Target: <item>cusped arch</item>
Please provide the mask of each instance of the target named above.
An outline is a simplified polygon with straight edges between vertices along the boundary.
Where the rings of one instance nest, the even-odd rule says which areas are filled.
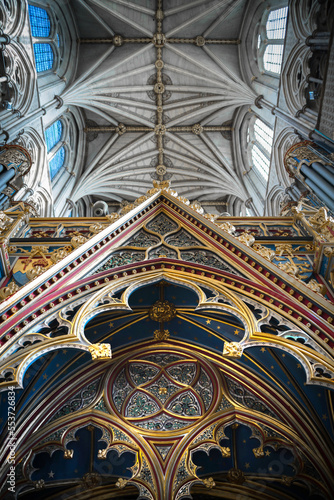
[[[11,94],[12,106],[23,115],[27,113],[31,107],[35,91],[35,68],[24,46],[20,43],[14,40],[9,44],[5,46],[4,54],[6,62],[7,72],[10,79],[8,84]]]

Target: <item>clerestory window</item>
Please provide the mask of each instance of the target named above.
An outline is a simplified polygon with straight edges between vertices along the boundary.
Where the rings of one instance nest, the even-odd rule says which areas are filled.
[[[45,130],[45,138],[47,149],[49,163],[50,177],[52,181],[56,175],[64,165],[66,156],[66,151],[62,140],[63,134],[63,124],[61,120],[58,120]]]
[[[30,22],[31,32],[33,39],[33,47],[35,60],[35,64],[37,73],[40,73],[51,70],[54,68],[56,61],[59,57],[59,52],[61,45],[61,38],[58,32],[58,24],[54,18],[54,16],[50,16],[47,10],[32,4],[28,4],[28,9]]]
[[[258,35],[257,43],[258,55],[258,59],[262,64],[265,71],[272,74],[280,74],[283,57],[284,41],[285,36],[288,11],[288,7],[283,7],[281,8],[270,11],[266,21],[265,28],[264,27],[265,17],[263,20],[263,24]]]
[[[257,117],[252,126],[250,127],[248,132],[251,146],[251,157],[253,170],[257,175],[262,183],[266,184],[268,179],[270,166],[270,162],[273,138],[273,130]]]

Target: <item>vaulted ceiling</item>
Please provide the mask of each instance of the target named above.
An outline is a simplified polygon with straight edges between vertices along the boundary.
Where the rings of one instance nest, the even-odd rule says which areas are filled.
[[[71,198],[74,202],[86,196],[91,196],[95,199],[113,200],[132,199],[144,194],[152,184],[152,179],[171,180],[173,187],[182,195],[202,201],[225,200],[228,194],[245,201],[249,196],[233,161],[233,119],[236,109],[241,106],[251,106],[257,96],[242,79],[239,66],[238,52],[240,43],[239,36],[246,0],[198,1],[187,2],[172,0],[159,1],[89,0],[73,0],[71,4],[77,24],[80,43],[76,78],[63,95],[65,105],[78,105],[85,112],[88,147],[83,171],[78,177]]]

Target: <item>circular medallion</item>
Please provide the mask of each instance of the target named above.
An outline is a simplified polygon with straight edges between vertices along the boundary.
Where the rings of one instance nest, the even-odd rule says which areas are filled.
[[[172,433],[192,425],[207,415],[219,399],[219,383],[213,371],[206,362],[194,356],[188,356],[182,353],[161,350],[150,353],[144,353],[140,356],[121,362],[116,370],[113,370],[108,385],[108,395],[109,401],[115,412],[129,424],[147,431]]]
[[[205,45],[205,38],[202,36],[197,36],[195,40],[196,45],[201,47]]]
[[[167,170],[165,166],[163,165],[158,165],[156,168],[156,172],[158,175],[162,175],[162,176],[166,174]]]
[[[157,82],[154,86],[154,92],[157,94],[163,94],[165,89],[164,84],[161,82]]]

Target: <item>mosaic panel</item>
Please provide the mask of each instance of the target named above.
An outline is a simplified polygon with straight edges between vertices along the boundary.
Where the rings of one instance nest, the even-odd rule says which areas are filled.
[[[143,429],[155,431],[163,431],[168,432],[181,429],[190,425],[194,422],[193,421],[181,420],[177,419],[166,414],[162,413],[153,419],[138,422],[134,422],[134,425]]]
[[[163,375],[157,380],[150,385],[146,387],[146,390],[156,397],[163,405],[166,402],[168,398],[181,388],[172,383]]]
[[[159,410],[159,407],[155,401],[146,394],[141,392],[136,392],[130,399],[126,407],[125,412],[125,416],[132,418],[144,417],[151,415],[155,413]]]
[[[204,403],[206,411],[210,406],[212,401],[213,394],[213,390],[212,383],[205,371],[201,368],[200,372],[200,376],[197,383],[195,384],[194,389],[201,397]]]
[[[146,383],[154,378],[159,372],[159,368],[150,365],[140,364],[134,364],[134,363],[130,365],[129,370],[130,376],[132,380],[136,386]]]
[[[158,216],[146,225],[146,227],[150,230],[155,232],[161,235],[162,236],[172,231],[174,231],[178,228],[178,224],[164,214],[159,214]]]
[[[196,239],[184,229],[181,229],[178,233],[168,236],[165,241],[169,244],[173,246],[182,247],[199,246],[203,244]]]
[[[160,366],[165,366],[169,364],[178,360],[183,359],[179,356],[168,354],[153,354],[155,355],[150,355],[143,358],[145,360],[153,362]]]
[[[171,401],[167,408],[171,412],[187,417],[200,416],[202,413],[201,408],[199,402],[192,392],[188,391],[181,394]]]
[[[236,271],[226,264],[223,260],[219,258],[213,253],[208,251],[202,250],[198,250],[194,251],[181,251],[181,258],[186,261],[192,262],[227,271],[236,275]]]
[[[149,233],[142,229],[140,231],[133,236],[121,246],[149,247],[156,245],[160,243],[160,239],[157,237]]]
[[[112,395],[113,401],[118,411],[120,411],[121,408],[124,401],[131,391],[132,389],[125,376],[125,369],[123,369],[118,376],[114,382]]]
[[[183,384],[190,385],[191,383],[194,379],[196,374],[197,368],[196,364],[194,363],[186,363],[184,364],[179,364],[175,366],[173,366],[167,369],[168,374],[175,380]]]

